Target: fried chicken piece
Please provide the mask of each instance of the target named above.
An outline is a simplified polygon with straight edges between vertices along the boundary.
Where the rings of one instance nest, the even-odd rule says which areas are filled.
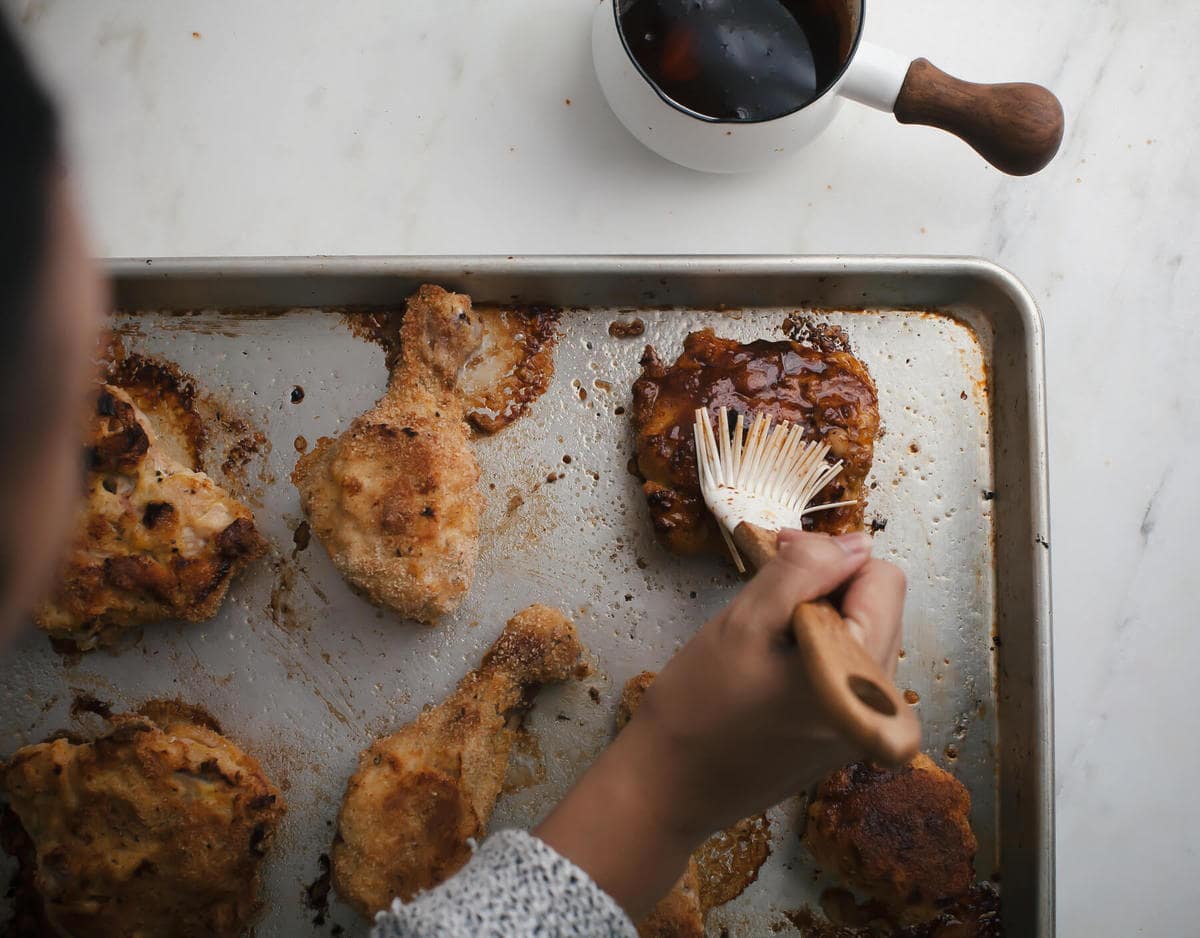
[[[566,680],[576,669],[583,650],[572,624],[560,611],[536,604],[512,617],[477,669],[467,674],[450,696],[389,737],[377,741],[360,755],[357,769],[347,785],[331,855],[334,885],[342,899],[367,917],[387,907],[395,896],[407,901],[419,891],[433,887],[458,870],[471,855],[469,841],[484,834],[508,769],[509,757],[522,718],[541,685]]]
[[[960,781],[920,753],[906,765],[894,771],[859,762],[840,769],[823,782],[809,809],[805,840],[819,865],[883,904],[903,925],[927,921],[971,888],[974,881],[973,860],[978,845],[970,824],[970,795]]]
[[[636,925],[641,938],[702,938],[705,934],[705,919],[712,909],[737,897],[755,880],[770,851],[769,824],[764,815],[756,815],[712,836],[690,856],[684,874],[668,894]],[[623,688],[618,708],[616,721],[618,732],[629,722],[656,676],[654,672],[644,671],[629,679]]]
[[[618,704],[616,719],[616,727],[619,733],[626,726],[641,704],[645,694],[657,676],[654,671],[643,671],[627,680],[623,688]]]
[[[260,868],[286,806],[277,788],[267,779],[257,761],[215,731],[186,720],[158,723],[137,714],[114,717],[111,733],[91,743],[73,743],[61,738],[20,749],[0,772],[0,781],[19,826],[6,837],[7,845],[21,847],[24,876],[40,897],[44,919],[59,933],[75,936],[235,936],[243,933],[260,911]]]
[[[106,384],[97,393],[87,438],[86,499],[75,540],[62,568],[55,592],[35,613],[35,622],[54,638],[68,640],[80,651],[111,644],[132,627],[172,618],[196,622],[213,617],[220,606],[233,578],[268,547],[255,528],[252,512],[209,478],[177,461],[159,444],[152,425],[124,391]]]
[[[649,913],[636,923],[639,938],[706,938],[705,919],[708,910],[702,907],[700,896],[700,873],[695,856],[690,856],[684,873],[672,888]]]
[[[477,553],[482,499],[478,489],[479,468],[469,442],[463,402],[457,383],[461,366],[479,345],[480,330],[468,297],[425,284],[409,300],[401,331],[402,347],[383,398],[336,440],[324,437],[298,461],[292,476],[311,526],[341,574],[374,603],[391,608],[404,617],[429,624],[458,607],[471,584]]]
[[[721,405],[744,415],[761,412],[804,427],[806,438],[823,440],[831,446],[831,458],[844,460],[843,472],[818,495],[817,503],[857,499],[857,504],[814,514],[813,529],[837,535],[862,528],[865,494],[864,482],[871,466],[879,422],[877,391],[863,363],[816,332],[808,343],[760,340],[744,344],[718,337],[707,329],[687,335],[681,356],[668,367],[648,345],[641,361],[644,370],[633,386],[632,420],[635,433],[637,465],[658,539],[668,549],[681,555],[726,551],[715,522],[705,507],[698,482],[693,434],[694,409],[707,406],[714,421]]]
[[[771,852],[771,824],[764,813],[740,820],[731,827],[716,833],[697,849],[693,856],[697,864],[701,907],[705,912],[731,901],[757,880],[758,874]]]

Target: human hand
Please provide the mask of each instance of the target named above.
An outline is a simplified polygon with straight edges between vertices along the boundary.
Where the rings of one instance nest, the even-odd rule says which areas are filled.
[[[792,639],[792,613],[800,603],[832,596],[851,630],[891,680],[894,675],[900,644],[905,578],[897,566],[870,557],[871,539],[863,533],[836,538],[801,532],[783,532],[777,556],[671,660],[654,682],[626,731],[644,738],[633,741],[656,755],[649,770],[655,787],[663,789],[673,822],[683,830],[701,836],[758,811],[812,784],[829,771],[862,755],[822,717]]]
[[[871,539],[862,533],[837,538],[789,530],[780,534],[779,551],[725,609],[703,626],[656,678],[631,722],[536,833],[586,870],[634,916],[645,911],[669,888],[691,852],[710,832],[763,809],[809,786],[830,770],[861,755],[821,719],[791,639],[792,612],[802,602],[832,596],[851,630],[891,679],[900,647],[905,578],[896,566],[870,557]]]

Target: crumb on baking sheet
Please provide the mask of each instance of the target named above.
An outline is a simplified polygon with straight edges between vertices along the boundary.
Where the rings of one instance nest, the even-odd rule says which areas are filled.
[[[645,331],[645,322],[640,318],[615,320],[608,325],[608,332],[611,337],[623,339],[642,336]]]

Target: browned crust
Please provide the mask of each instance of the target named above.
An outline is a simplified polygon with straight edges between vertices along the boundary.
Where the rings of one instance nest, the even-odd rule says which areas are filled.
[[[419,892],[439,884],[459,870],[471,856],[468,840],[479,836],[484,825],[462,792],[460,779],[427,767],[410,768],[405,760],[390,751],[386,739],[372,746],[360,760],[360,770],[349,781],[333,847],[333,884],[340,897],[367,919],[386,907],[395,896],[407,901]],[[356,803],[369,799],[371,807],[366,813],[355,810]],[[368,762],[376,770],[365,776],[361,769]],[[403,825],[388,823],[388,818],[405,818]]]
[[[805,839],[818,864],[885,905],[904,923],[926,920],[969,890],[974,880],[973,859],[978,845],[969,823],[971,799],[964,785],[922,753],[895,772],[859,762],[836,771],[822,785],[809,808]]]
[[[764,813],[742,820],[731,827],[715,834],[699,847],[693,855],[697,865],[700,902],[705,912],[729,902],[741,895],[757,878],[771,851],[771,837],[770,824]]]
[[[374,603],[392,609],[404,618],[429,624],[458,607],[472,582],[477,551],[482,498],[478,490],[479,469],[469,440],[457,378],[462,364],[479,345],[479,328],[468,297],[425,284],[410,299],[400,331],[402,345],[385,395],[336,439],[325,437],[299,459],[292,475],[311,529],[345,579]]]
[[[695,858],[689,858],[685,872],[668,893],[650,912],[636,923],[639,938],[704,938],[706,933],[704,922],[706,910],[702,909],[700,900],[699,872]]]
[[[504,630],[485,655],[480,669],[502,671],[508,674],[519,676],[518,683],[525,685],[537,685],[568,680],[582,655],[582,648],[575,630],[569,619],[558,609],[535,603],[510,619]]]
[[[655,679],[656,673],[652,671],[643,671],[629,679],[623,687],[619,701],[616,719],[616,726],[619,732],[626,725],[640,706],[645,694]]]
[[[20,749],[0,772],[0,782],[27,843],[8,838],[32,869],[32,881],[49,921],[61,932],[82,937],[118,934],[239,935],[251,924],[261,908],[259,868],[286,807],[278,789],[267,779],[257,761],[223,737],[202,726],[180,721],[163,727],[137,714],[113,717],[113,731],[91,743],[74,743],[61,739]]]

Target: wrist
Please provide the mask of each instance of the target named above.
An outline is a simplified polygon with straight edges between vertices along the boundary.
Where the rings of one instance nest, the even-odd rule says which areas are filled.
[[[647,752],[641,734],[631,734],[628,726],[533,833],[582,869],[636,920],[649,911],[683,873],[689,856],[707,834],[684,822],[673,806],[669,786],[655,766],[657,760],[653,752]]]
[[[689,854],[718,826],[707,811],[696,785],[689,782],[685,759],[678,743],[656,723],[644,718],[632,720],[621,732],[609,750],[614,756],[604,768],[614,789],[623,792],[627,802],[642,814],[648,830],[665,842],[685,848]]]

